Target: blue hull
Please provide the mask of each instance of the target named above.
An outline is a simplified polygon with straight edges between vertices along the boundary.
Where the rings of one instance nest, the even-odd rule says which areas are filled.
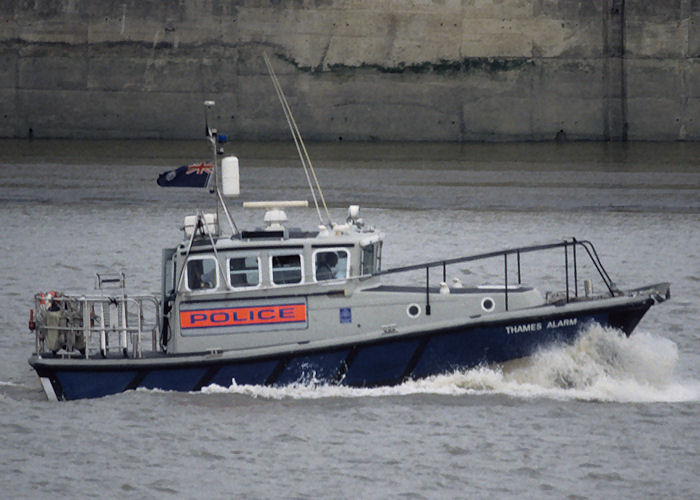
[[[350,344],[319,350],[312,350],[258,358],[230,360],[198,356],[164,356],[155,361],[126,359],[117,366],[100,366],[101,360],[62,360],[32,357],[29,361],[41,378],[48,380],[59,400],[101,397],[139,388],[173,391],[197,391],[212,384],[228,387],[234,381],[240,385],[285,385],[297,382],[314,382],[363,387],[398,384],[408,379],[416,379],[486,364],[501,363],[531,355],[539,348],[561,342],[572,343],[581,330],[592,323],[619,328],[629,334],[654,301],[650,300],[624,307],[571,314],[528,317],[525,321],[427,331],[407,337],[397,337],[359,344]]]

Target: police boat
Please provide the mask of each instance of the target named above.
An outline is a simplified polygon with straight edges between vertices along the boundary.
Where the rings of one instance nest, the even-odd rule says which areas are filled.
[[[357,387],[389,385],[483,365],[500,364],[530,356],[538,349],[558,343],[571,343],[591,323],[619,329],[629,336],[649,307],[671,297],[668,282],[625,291],[616,288],[590,241],[573,239],[428,262],[388,269],[382,269],[384,234],[361,219],[358,206],[350,206],[345,222],[332,222],[305,148],[287,106],[285,111],[297,144],[321,225],[306,231],[289,227],[285,209],[307,205],[306,201],[243,202],[243,209],[264,210],[263,227],[239,230],[225,201],[239,194],[239,162],[233,155],[225,158],[215,130],[206,127],[214,158],[210,187],[217,200],[215,213],[199,212],[185,218],[181,242],[162,251],[162,286],[159,294],[128,294],[124,273],[98,274],[92,294],[52,292],[36,294],[28,326],[35,339],[35,351],[28,361],[36,371],[49,400],[101,397],[139,388],[169,391],[198,391],[213,384],[225,387],[237,385],[335,384]],[[523,282],[521,267],[537,253],[553,256],[552,269],[563,269],[559,287],[545,292]],[[447,277],[460,265],[474,265],[494,260],[502,273],[493,285],[462,284]],[[395,284],[402,276],[415,278],[407,284]]]

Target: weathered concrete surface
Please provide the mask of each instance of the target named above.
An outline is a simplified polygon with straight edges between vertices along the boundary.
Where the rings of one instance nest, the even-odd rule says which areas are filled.
[[[0,137],[47,137],[96,138],[193,138],[202,134],[202,100],[215,99],[218,127],[239,139],[284,139],[289,133],[260,54],[269,53],[305,138],[324,140],[551,140],[561,129],[569,140],[700,140],[700,0],[499,0],[268,0],[163,2],[159,0],[3,0],[0,11]]]

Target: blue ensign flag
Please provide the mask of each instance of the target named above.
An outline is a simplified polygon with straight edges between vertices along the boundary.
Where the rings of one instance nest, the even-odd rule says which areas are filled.
[[[207,186],[207,183],[213,169],[213,164],[202,163],[182,166],[176,169],[164,172],[160,174],[157,180],[158,185],[165,187],[188,187],[203,188]]]

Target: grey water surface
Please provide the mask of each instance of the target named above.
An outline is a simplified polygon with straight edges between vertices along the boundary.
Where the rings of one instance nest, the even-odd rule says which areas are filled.
[[[208,157],[206,143],[155,141],[0,141],[0,430],[0,490],[5,498],[525,498],[688,498],[700,496],[700,340],[700,144],[313,144],[308,146],[334,220],[344,221],[347,204],[360,204],[364,220],[386,232],[383,267],[574,237],[593,240],[609,273],[621,288],[671,281],[672,301],[653,307],[629,339],[617,332],[590,326],[575,345],[552,347],[516,368],[483,367],[389,388],[357,389],[303,385],[281,388],[211,386],[201,393],[131,392],[102,399],[49,403],[27,361],[35,343],[26,326],[34,292],[51,290],[92,290],[95,272],[126,271],[129,290],[158,291],[161,248],[180,242],[182,219],[199,208],[214,209],[213,201],[205,190],[162,189],[154,183],[159,172]],[[262,225],[262,212],[239,209],[242,200],[311,199],[293,145],[245,143],[226,146],[241,160],[242,197],[231,204],[238,226]],[[525,281],[553,283],[561,276],[563,263],[535,260],[523,263]],[[466,283],[500,282],[499,268],[457,266],[449,272]],[[312,227],[319,223],[314,209],[289,209],[290,225]]]

